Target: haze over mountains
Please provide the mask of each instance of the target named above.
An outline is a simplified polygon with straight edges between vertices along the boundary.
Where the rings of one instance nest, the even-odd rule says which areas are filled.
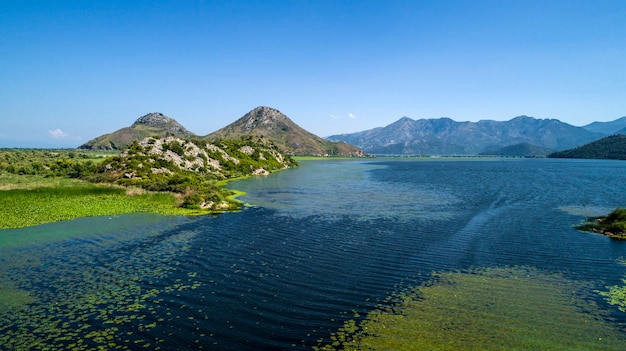
[[[595,122],[585,127],[578,127],[553,119],[538,119],[526,116],[520,116],[507,121],[482,120],[477,122],[457,122],[449,118],[427,119],[414,120],[405,116],[390,125],[360,132],[329,136],[328,140],[341,141],[354,145],[371,154],[422,155],[475,155],[483,153],[499,154],[501,149],[506,148],[503,153],[513,153],[517,156],[539,156],[580,146],[618,132],[626,127],[626,117],[610,122]]]

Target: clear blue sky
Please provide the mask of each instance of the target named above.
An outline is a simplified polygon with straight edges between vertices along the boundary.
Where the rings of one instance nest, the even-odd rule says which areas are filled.
[[[305,129],[321,136],[360,131],[386,125],[406,115],[414,119],[448,117],[458,121],[507,120],[519,115],[557,119],[578,126],[595,121],[610,121],[626,115],[626,1],[525,0],[471,1],[303,1],[183,1],[0,0],[0,147],[75,147],[90,139],[132,124],[136,118],[150,112],[163,112],[197,134],[205,135],[229,124],[258,105],[276,107]]]

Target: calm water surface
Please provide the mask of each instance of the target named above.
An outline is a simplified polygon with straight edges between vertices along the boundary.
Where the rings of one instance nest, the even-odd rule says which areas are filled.
[[[82,219],[0,232],[0,349],[89,349],[96,348],[184,350],[191,349],[240,350],[276,350],[309,349],[331,334],[355,313],[364,314],[380,305],[393,292],[428,281],[433,272],[464,270],[479,267],[524,266],[591,284],[591,290],[622,283],[626,268],[617,261],[626,258],[626,243],[573,229],[587,216],[604,214],[619,206],[626,206],[626,162],[610,161],[542,160],[437,160],[376,159],[370,160],[305,161],[300,168],[232,183],[231,187],[248,192],[241,200],[253,205],[237,213],[192,218],[134,215]],[[625,315],[596,295],[590,295],[605,320],[618,330],[625,328]]]

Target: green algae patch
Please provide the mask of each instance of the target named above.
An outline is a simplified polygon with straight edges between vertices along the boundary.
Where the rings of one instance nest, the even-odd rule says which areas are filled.
[[[435,274],[432,280],[417,287],[408,289],[392,296],[390,305],[373,310],[360,322],[353,320],[346,322],[343,328],[331,335],[330,342],[320,343],[315,350],[551,350],[621,350],[626,343],[626,335],[618,331],[615,326],[607,322],[599,308],[585,294],[590,288],[581,283],[568,280],[559,275],[547,274],[525,267],[508,268],[476,269],[471,271]]]
[[[608,291],[597,291],[600,295],[604,296],[606,300],[609,304],[617,306],[619,310],[626,313],[626,278],[622,278],[622,283],[625,285],[619,285],[607,286]],[[619,263],[626,266],[626,260],[620,260]]]

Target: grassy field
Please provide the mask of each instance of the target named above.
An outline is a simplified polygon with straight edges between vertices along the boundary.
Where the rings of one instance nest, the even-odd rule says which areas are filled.
[[[195,215],[203,212],[177,207],[178,200],[172,193],[152,193],[137,189],[127,189],[120,187],[108,185],[97,185],[82,180],[56,177],[48,178],[40,176],[15,175],[6,173],[0,173],[0,229],[16,228],[63,220],[68,220],[81,217],[114,215],[126,213],[144,212],[168,215]]]

